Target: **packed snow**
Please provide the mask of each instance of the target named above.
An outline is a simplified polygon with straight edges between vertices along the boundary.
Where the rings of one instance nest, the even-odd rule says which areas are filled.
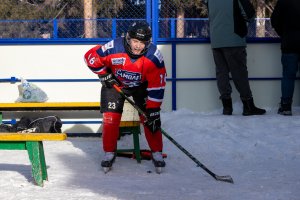
[[[38,200],[42,199],[65,200],[178,200],[299,200],[300,193],[300,108],[293,108],[293,116],[281,116],[276,113],[277,108],[268,108],[265,116],[241,116],[242,108],[241,103],[235,103],[233,116],[221,116],[221,109],[205,113],[182,109],[177,111],[162,113],[162,128],[176,141],[210,170],[217,175],[229,175],[234,179],[234,184],[217,181],[194,162],[164,136],[164,153],[167,154],[166,167],[161,174],[156,174],[152,162],[148,160],[144,160],[139,164],[133,159],[118,156],[112,170],[105,175],[99,165],[103,156],[101,138],[89,137],[69,138],[65,141],[55,141],[44,142],[45,151],[49,180],[45,182],[44,187],[35,186],[31,174],[31,168],[26,151],[0,151],[0,199],[11,200]],[[119,140],[119,147],[132,147],[132,137],[127,134]],[[148,149],[142,133],[140,140],[142,149]]]

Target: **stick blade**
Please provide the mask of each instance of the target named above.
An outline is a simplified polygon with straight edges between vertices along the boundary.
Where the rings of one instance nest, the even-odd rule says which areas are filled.
[[[233,185],[234,182],[231,176],[228,175],[224,176],[220,176],[216,175],[215,178],[216,180],[225,182],[232,183]]]

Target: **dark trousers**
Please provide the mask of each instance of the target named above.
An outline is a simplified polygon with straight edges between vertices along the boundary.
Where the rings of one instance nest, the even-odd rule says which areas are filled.
[[[299,69],[300,57],[300,55],[296,53],[283,53],[281,58],[282,66],[282,73],[281,88],[282,98],[281,96],[282,102],[283,103],[292,103],[293,95],[294,92],[296,75]]]
[[[242,100],[246,100],[252,98],[252,94],[249,83],[248,78],[248,74],[246,61],[247,57],[246,47],[227,47],[223,48],[213,48],[213,55],[216,68],[216,74],[217,84],[220,95],[220,99],[226,99],[231,98],[232,88],[230,84],[230,78],[229,74],[231,74],[231,77],[236,88],[239,93]]]

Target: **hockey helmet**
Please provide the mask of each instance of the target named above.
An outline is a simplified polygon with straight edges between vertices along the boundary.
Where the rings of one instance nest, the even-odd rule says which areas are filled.
[[[152,33],[151,29],[148,23],[144,21],[139,21],[141,22],[135,22],[130,26],[128,30],[124,42],[125,40],[125,49],[129,56],[133,58],[137,58],[145,54],[147,51],[151,43]],[[138,55],[132,53],[131,47],[129,43],[129,40],[133,38],[139,40],[145,43],[145,47],[141,53]]]

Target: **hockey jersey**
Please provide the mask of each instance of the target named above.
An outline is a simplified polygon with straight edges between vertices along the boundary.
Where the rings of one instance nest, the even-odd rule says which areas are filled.
[[[102,75],[108,72],[108,71],[114,74],[121,84],[121,87],[126,88],[132,88],[140,86],[143,82],[148,82],[147,86],[148,96],[146,103],[146,108],[155,108],[160,107],[163,100],[165,87],[166,83],[166,71],[163,57],[161,53],[155,45],[151,44],[146,54],[136,59],[130,58],[126,51],[124,47],[124,38],[118,38],[109,42],[104,45],[98,45],[94,47],[87,52],[84,57],[87,65],[91,71],[98,75]]]

